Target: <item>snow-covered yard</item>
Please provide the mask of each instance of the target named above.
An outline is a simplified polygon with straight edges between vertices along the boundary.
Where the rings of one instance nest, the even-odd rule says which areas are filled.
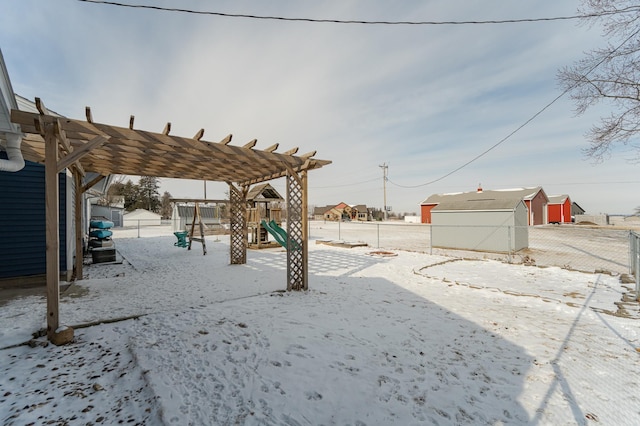
[[[249,251],[247,265],[228,265],[229,237],[207,238],[208,255],[204,256],[197,242],[191,251],[173,246],[174,236],[136,236],[129,231],[118,231],[114,237],[124,264],[86,266],[86,279],[72,285],[62,296],[61,320],[66,325],[96,324],[75,329],[76,341],[65,347],[41,346],[45,339],[0,351],[0,418],[3,424],[177,424],[351,425],[412,424],[580,424],[631,425],[640,423],[640,337],[637,304],[627,304],[623,313],[616,304],[631,287],[620,284],[618,276],[507,264],[489,260],[462,260],[398,250],[390,257],[370,254],[376,249],[364,247],[349,249],[310,244],[310,292],[281,292],[286,286],[286,253],[281,249]],[[29,340],[32,333],[44,326],[45,299],[33,296],[15,300],[1,307],[0,338],[2,348]]]

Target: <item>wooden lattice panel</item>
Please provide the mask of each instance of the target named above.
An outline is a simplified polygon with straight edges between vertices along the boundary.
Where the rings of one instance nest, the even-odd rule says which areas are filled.
[[[229,185],[230,207],[230,264],[246,264],[246,206],[243,194],[240,190],[233,185]]]
[[[300,180],[297,176],[287,175],[287,220],[288,248],[287,253],[288,277],[287,290],[307,290],[306,275],[306,263],[304,257],[304,245],[306,242],[303,238],[303,223],[302,219],[303,191]]]

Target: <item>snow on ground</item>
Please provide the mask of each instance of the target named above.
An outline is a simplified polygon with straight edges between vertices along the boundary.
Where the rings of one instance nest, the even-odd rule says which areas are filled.
[[[476,424],[631,425],[640,423],[640,341],[637,304],[626,317],[613,315],[625,289],[614,276],[478,260],[470,261],[397,250],[393,257],[371,255],[371,247],[347,249],[310,244],[309,292],[286,292],[286,253],[282,248],[249,252],[247,265],[228,265],[229,237],[208,237],[206,257],[197,242],[190,251],[173,246],[174,236],[127,238],[125,231],[116,234],[116,244],[124,264],[86,266],[86,279],[72,285],[61,298],[61,322],[75,327],[75,342],[64,347],[46,346],[44,338],[34,339],[31,345],[9,346],[23,342],[45,325],[45,299],[33,296],[15,300],[1,307],[0,340],[4,348],[0,353],[0,420],[6,425],[41,424],[234,424],[287,425]]]

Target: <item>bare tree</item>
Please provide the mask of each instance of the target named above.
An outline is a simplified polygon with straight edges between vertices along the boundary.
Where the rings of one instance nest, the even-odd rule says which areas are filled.
[[[605,102],[611,107],[610,116],[602,117],[599,124],[594,125],[585,136],[591,145],[585,149],[585,154],[597,161],[602,161],[609,155],[612,148],[620,144],[633,146],[636,151],[635,161],[640,161],[640,145],[632,145],[632,138],[640,133],[640,6],[635,0],[583,0],[579,13],[584,16],[583,23],[589,25],[602,24],[604,37],[607,41],[607,46],[588,51],[583,59],[559,71],[558,78],[562,87],[569,92],[576,105],[576,112],[578,116],[594,105]]]

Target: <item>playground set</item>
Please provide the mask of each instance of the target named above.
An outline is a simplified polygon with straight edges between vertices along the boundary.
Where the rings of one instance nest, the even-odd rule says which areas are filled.
[[[253,249],[273,248],[279,246],[288,247],[288,238],[287,233],[282,227],[282,210],[279,206],[285,199],[268,183],[255,186],[248,191],[246,198],[247,247]],[[174,233],[177,239],[174,246],[191,249],[192,241],[202,242],[203,248],[203,254],[206,254],[206,245],[204,237],[211,226],[221,226],[220,213],[217,204],[229,202],[224,200],[183,199],[173,199],[174,206],[172,218]],[[199,236],[194,235],[196,231],[200,232]]]
[[[257,249],[276,247],[278,245],[287,248],[287,233],[282,227],[282,211],[279,205],[285,200],[270,184],[262,184],[253,187],[247,194],[246,200],[248,205],[247,212],[248,244],[248,248]],[[272,235],[275,241],[269,240],[269,234]]]
[[[217,141],[204,140],[204,129],[200,129],[193,137],[171,135],[171,122],[167,123],[161,132],[144,131],[135,128],[135,116],[130,116],[128,127],[95,122],[90,107],[85,108],[86,120],[57,116],[48,110],[40,99],[35,98],[36,112],[10,109],[10,122],[20,126],[21,134],[16,149],[24,160],[43,164],[45,189],[46,295],[47,338],[57,345],[68,343],[73,340],[73,328],[60,326],[60,217],[58,208],[60,204],[59,173],[66,169],[72,176],[74,185],[73,198],[73,215],[75,246],[75,275],[79,281],[83,276],[83,211],[86,192],[106,176],[118,174],[225,182],[229,188],[229,264],[234,265],[247,264],[247,195],[251,185],[257,185],[283,177],[286,190],[287,250],[286,291],[308,291],[308,172],[327,166],[332,162],[315,158],[316,150],[299,155],[297,146],[281,153],[278,142],[263,149],[255,149],[257,138],[242,145],[231,145],[232,134]],[[270,210],[269,216],[260,217],[260,226],[270,232],[264,225],[274,220],[276,225],[280,226]],[[195,230],[195,222],[202,231],[201,222],[195,213],[191,228],[191,238]],[[279,241],[284,242],[284,233],[274,232],[282,237]],[[204,235],[200,236],[203,247],[205,253]],[[96,173],[97,177],[89,177],[88,173]]]
[[[173,228],[177,241],[174,246],[186,248],[191,251],[192,242],[195,241],[202,243],[203,255],[207,254],[205,237],[205,233],[211,230],[209,226],[220,226],[220,210],[217,204],[227,202],[223,200],[188,199],[172,199],[174,206],[172,217]],[[191,216],[190,224],[186,220]],[[199,231],[200,235],[196,236],[196,231]]]

